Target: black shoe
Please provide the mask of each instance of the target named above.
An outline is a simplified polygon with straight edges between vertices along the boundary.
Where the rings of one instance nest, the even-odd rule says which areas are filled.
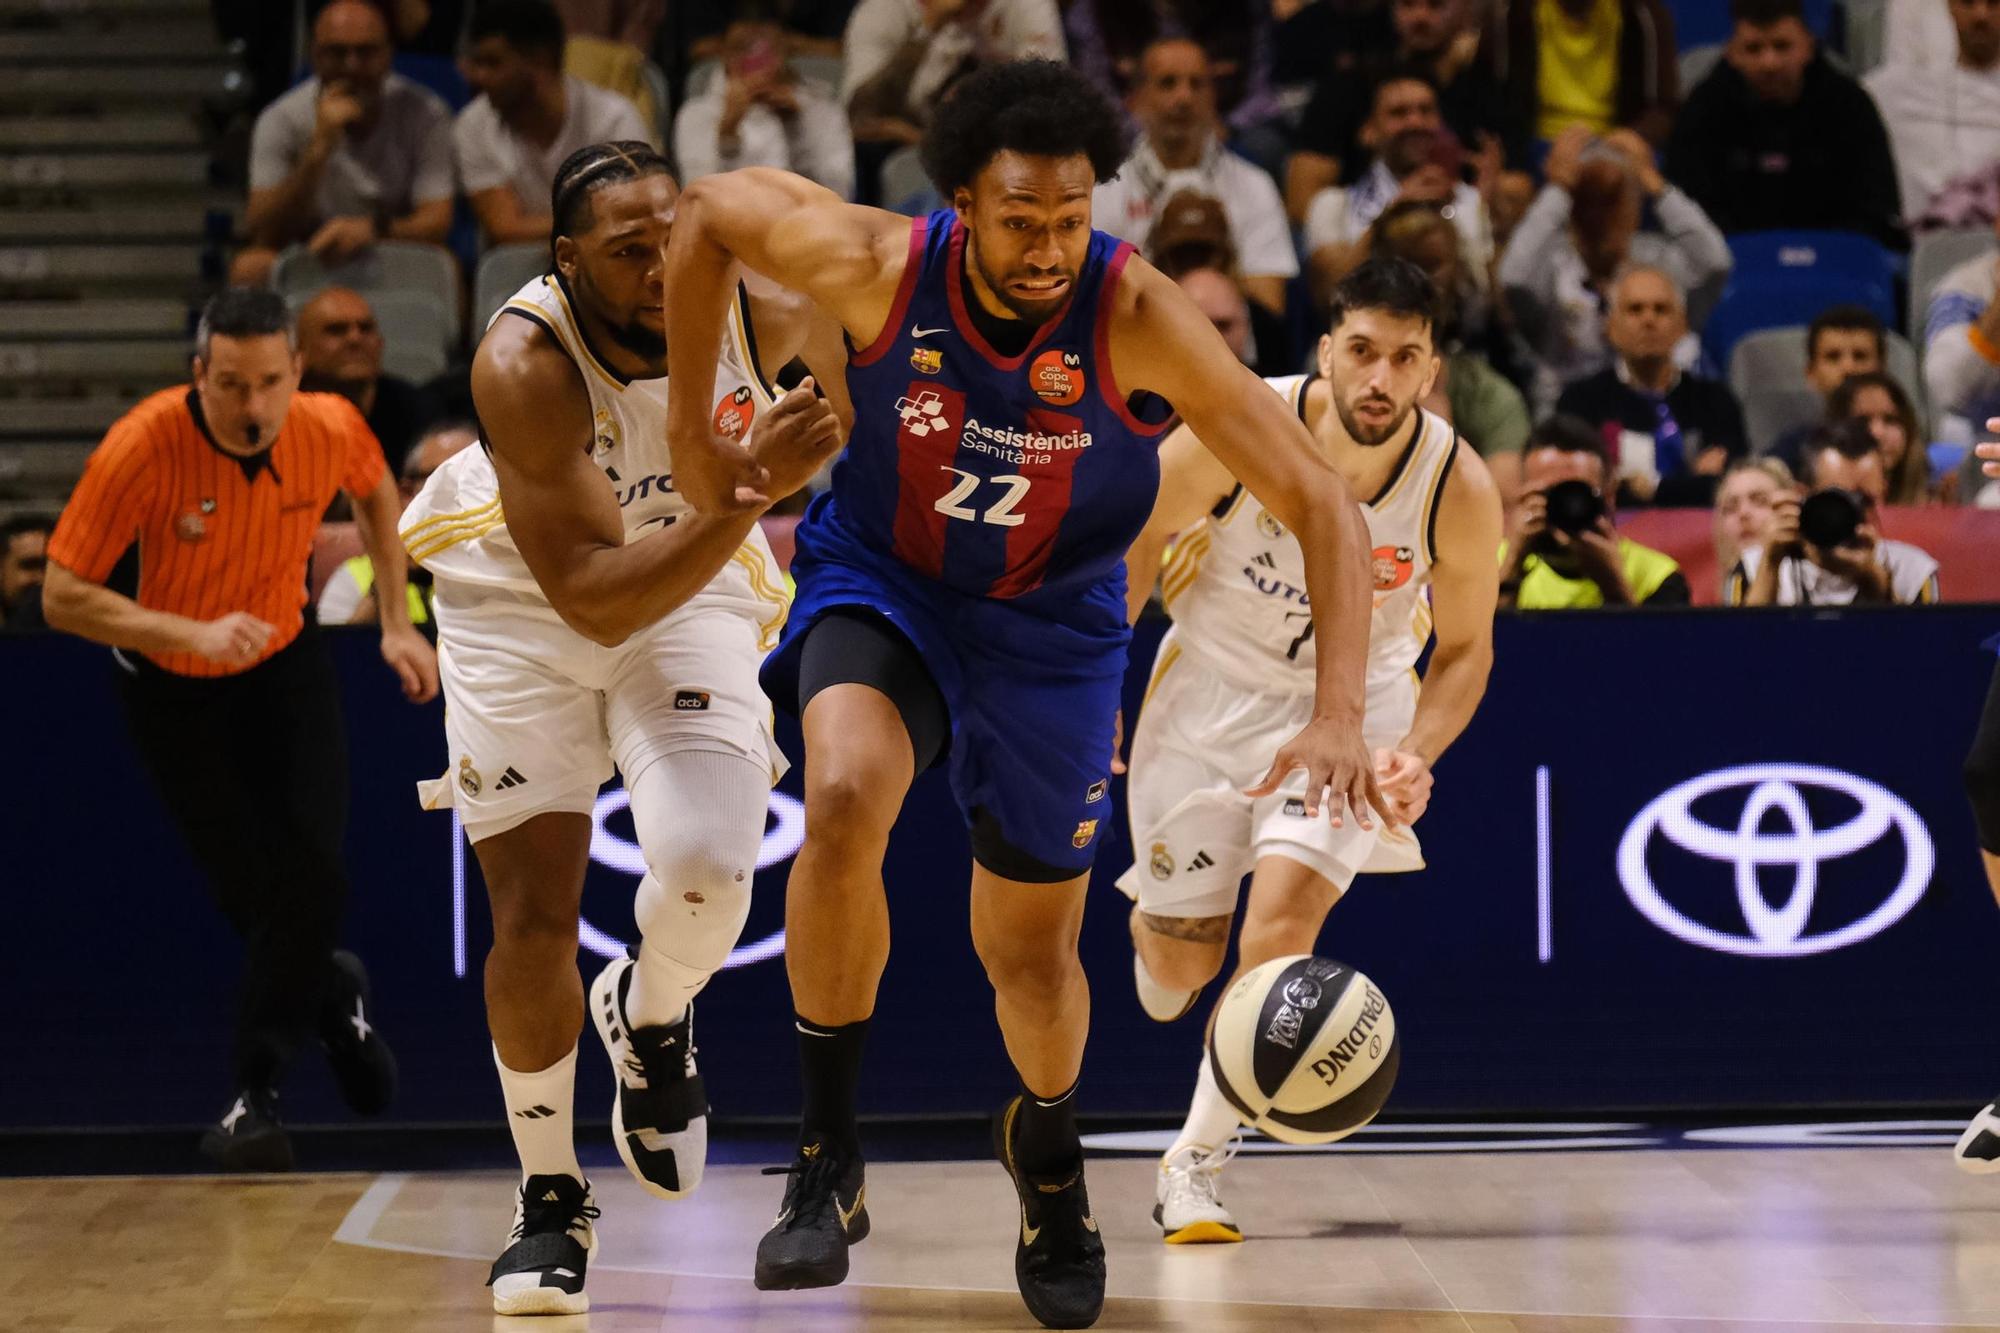
[[[320,1024],[320,1038],[344,1101],[356,1114],[375,1115],[385,1111],[394,1099],[397,1086],[397,1065],[393,1054],[372,1024],[370,1007],[371,997],[367,973],[356,954],[339,949],[332,954],[328,993]]]
[[[700,1184],[706,1159],[708,1103],[702,1078],[696,1069],[692,1030],[692,1002],[680,1023],[633,1028],[625,1009],[636,964],[630,957],[619,957],[609,962],[589,988],[590,1014],[608,1052],[618,1083],[611,1116],[613,1141],[629,1171],[647,1192],[669,1201],[684,1198]]]
[[[848,1247],[863,1240],[870,1230],[865,1204],[865,1166],[858,1154],[849,1159],[822,1140],[805,1145],[790,1168],[765,1168],[764,1174],[787,1174],[789,1179],[777,1221],[759,1242],[753,1282],[758,1290],[792,1290],[832,1286],[843,1282],[849,1272]]]
[[[1015,1262],[1017,1284],[1027,1309],[1044,1327],[1057,1329],[1086,1328],[1095,1322],[1103,1309],[1106,1275],[1104,1246],[1088,1202],[1081,1151],[1070,1168],[1048,1175],[1026,1173],[1018,1169],[1013,1153],[1015,1125],[1022,1099],[1019,1095],[994,1119],[996,1155],[1014,1182],[1023,1212]]]
[[[294,1163],[291,1142],[278,1117],[276,1091],[265,1089],[244,1089],[218,1123],[203,1133],[199,1150],[221,1170],[232,1172],[279,1172],[292,1170]]]
[[[492,1288],[495,1313],[505,1315],[581,1314],[590,1308],[584,1287],[588,1261],[597,1244],[592,1223],[601,1213],[592,1203],[588,1184],[565,1173],[529,1176],[518,1194],[511,1244],[492,1265],[487,1285]]]

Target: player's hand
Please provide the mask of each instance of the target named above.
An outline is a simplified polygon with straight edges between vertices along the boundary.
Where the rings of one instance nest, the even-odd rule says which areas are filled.
[[[1380,748],[1375,751],[1375,772],[1381,791],[1391,804],[1393,818],[1401,825],[1414,825],[1427,808],[1434,782],[1430,763],[1417,753],[1399,749]]]
[[[246,612],[232,612],[214,620],[198,624],[188,648],[194,654],[223,665],[231,666],[246,665],[260,657],[276,631],[272,625]]]
[[[1122,707],[1115,712],[1113,750],[1110,768],[1113,775],[1121,775],[1128,772],[1128,766],[1122,756],[1124,737],[1123,718]]]
[[[306,247],[312,254],[326,261],[338,263],[349,259],[371,247],[379,239],[373,220],[363,216],[335,217],[323,224],[307,242]]]
[[[1990,478],[2000,479],[2000,442],[1989,441],[1976,444],[1974,450],[1975,454],[1981,461],[1981,469],[1984,475]],[[1993,418],[1986,421],[1986,428],[1990,431],[2000,432],[2000,418]]]
[[[809,375],[753,423],[749,438],[749,454],[755,463],[763,468],[767,477],[765,493],[774,498],[790,494],[805,486],[841,448],[840,422],[830,402],[816,393],[813,377]]]
[[[1359,721],[1344,723],[1329,719],[1315,719],[1280,749],[1264,779],[1244,793],[1252,798],[1273,795],[1292,772],[1303,767],[1307,772],[1305,804],[1307,816],[1318,816],[1324,797],[1330,822],[1336,829],[1344,824],[1343,810],[1351,811],[1362,830],[1375,827],[1370,811],[1380,812],[1391,825],[1396,822],[1390,805],[1377,784],[1370,752],[1361,737]]]
[[[398,678],[406,698],[413,703],[426,703],[436,697],[439,689],[438,668],[435,650],[421,633],[412,628],[402,627],[385,631],[381,637],[380,650],[384,659]]]

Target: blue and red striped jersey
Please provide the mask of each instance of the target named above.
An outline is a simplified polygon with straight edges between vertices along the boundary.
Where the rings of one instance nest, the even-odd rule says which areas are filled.
[[[967,232],[949,209],[913,221],[908,261],[888,322],[873,344],[851,355],[847,378],[856,421],[833,477],[834,511],[827,517],[867,546],[960,593],[1005,599],[1086,589],[1116,571],[1153,507],[1158,483],[1157,444],[1168,421],[1148,422],[1135,415],[1111,375],[1108,345],[1112,296],[1132,249],[1117,238],[1095,231],[1067,302],[1018,357],[1001,356],[981,335],[967,311],[963,277]]]

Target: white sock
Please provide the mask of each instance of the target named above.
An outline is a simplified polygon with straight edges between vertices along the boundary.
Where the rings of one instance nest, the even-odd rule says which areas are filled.
[[[582,1182],[584,1175],[575,1153],[573,1125],[574,1084],[577,1053],[576,1048],[544,1070],[528,1073],[512,1070],[503,1063],[496,1046],[494,1054],[513,1139],[522,1167],[524,1180],[533,1175],[568,1174]]]
[[[1215,1084],[1206,1056],[1201,1063],[1188,1117],[1180,1133],[1168,1150],[1168,1158],[1188,1146],[1197,1146],[1206,1152],[1215,1152],[1227,1145],[1241,1125],[1240,1115]]]

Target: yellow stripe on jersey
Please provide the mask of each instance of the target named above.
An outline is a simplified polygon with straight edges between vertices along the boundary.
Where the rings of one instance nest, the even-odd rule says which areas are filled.
[[[499,509],[502,500],[497,496],[486,504],[461,511],[437,515],[417,523],[398,534],[406,546],[422,538],[431,531],[445,526],[455,526],[469,520],[476,521],[485,518]]]
[[[1147,706],[1167,673],[1179,659],[1182,651],[1179,643],[1169,645],[1156,661],[1142,699],[1141,710]]]
[[[455,546],[482,536],[504,525],[504,516],[495,516],[476,523],[456,526],[431,535],[421,545],[407,549],[411,561],[420,564],[431,557]]]
[[[575,346],[567,348],[574,360],[587,365],[616,393],[623,393],[625,388],[610,368],[600,361],[582,333],[581,325],[561,285],[546,275],[542,281],[562,307],[570,329],[570,336],[563,339],[566,344],[573,339]],[[545,317],[547,312],[528,304],[527,308],[540,317]]]
[[[1248,490],[1239,484],[1236,488],[1232,498],[1222,514],[1216,521],[1219,525],[1228,525],[1241,510],[1249,497]]]
[[[1162,578],[1161,591],[1162,602],[1170,609],[1174,600],[1191,587],[1200,573],[1204,560],[1212,545],[1212,536],[1205,531],[1199,533],[1176,552],[1176,560]]]
[[[767,652],[776,647],[783,626],[788,618],[791,604],[790,596],[772,581],[762,553],[747,544],[738,548],[731,559],[744,568],[749,578],[753,594],[759,600],[776,606],[775,615],[760,623],[760,650]]]

